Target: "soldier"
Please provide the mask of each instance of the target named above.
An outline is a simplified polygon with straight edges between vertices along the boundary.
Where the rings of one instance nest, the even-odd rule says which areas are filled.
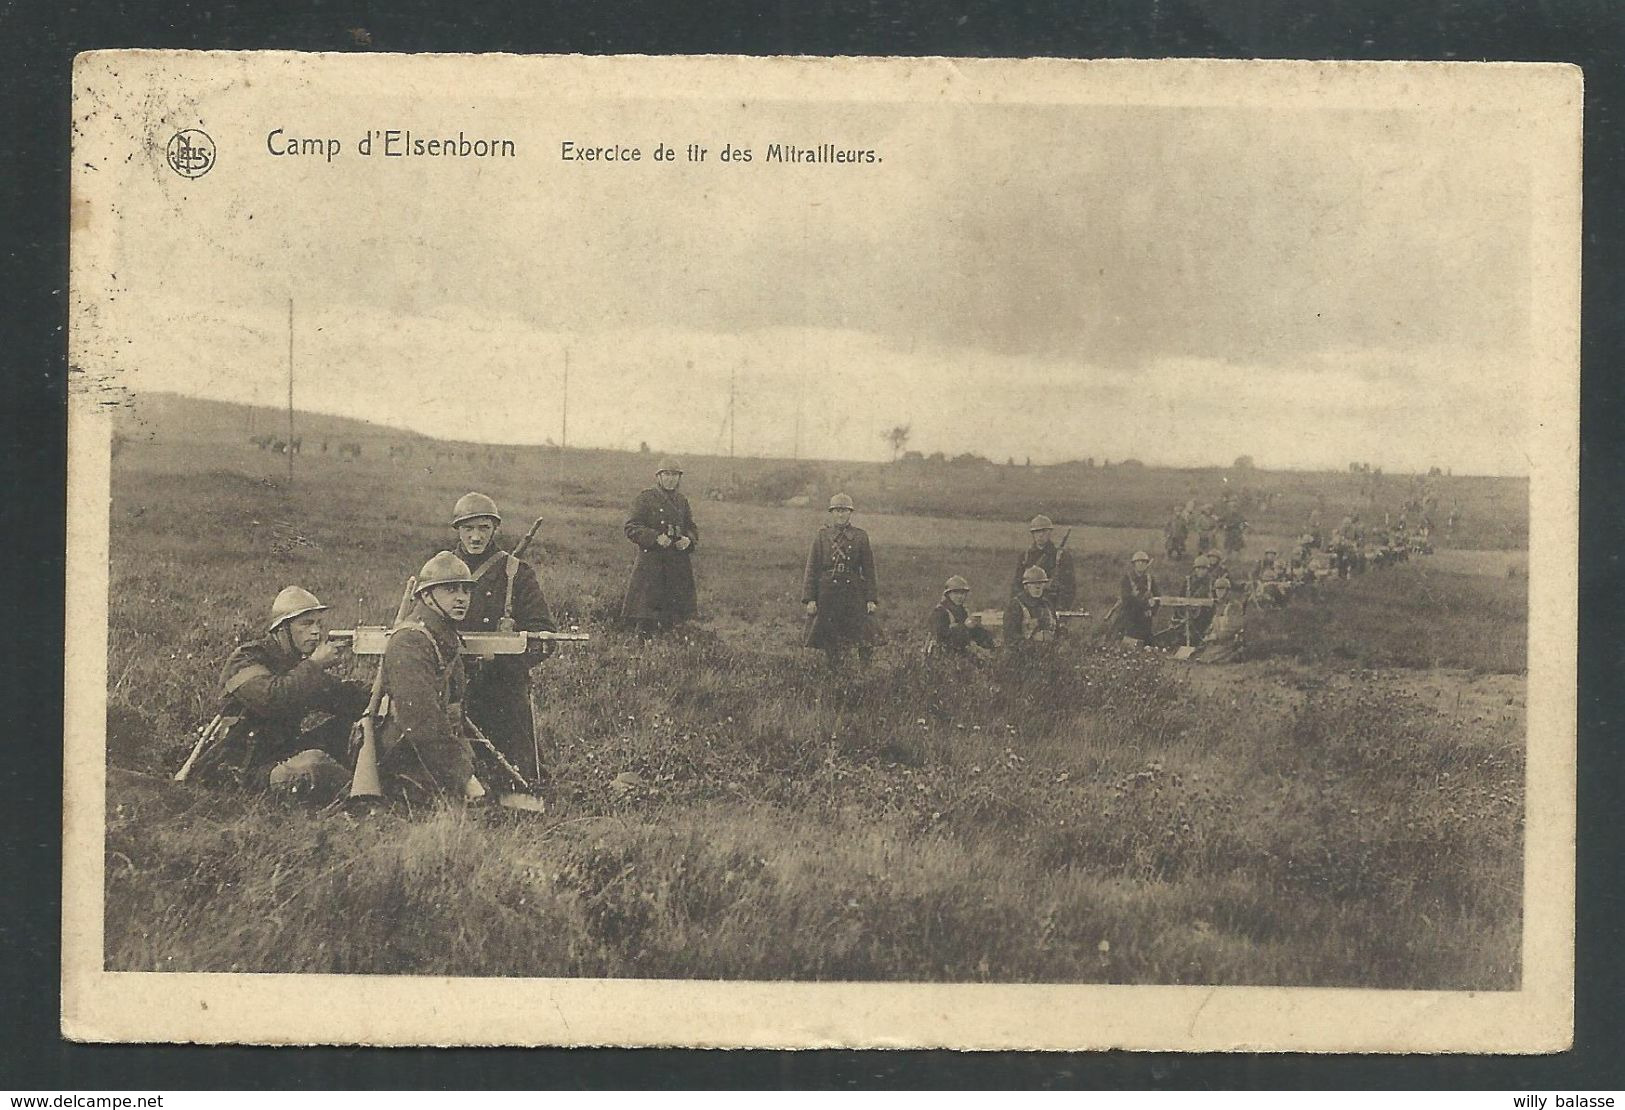
[[[1029,566],[1022,574],[1022,592],[1011,598],[1006,607],[1003,620],[1003,636],[1006,646],[1052,641],[1059,632],[1060,624],[1055,608],[1045,595],[1049,579],[1041,566]]]
[[[1157,585],[1149,571],[1151,556],[1144,550],[1133,552],[1129,571],[1121,577],[1113,630],[1122,638],[1136,641],[1142,644],[1149,643],[1152,637],[1152,619],[1157,603]]]
[[[996,646],[993,636],[982,624],[980,616],[968,612],[966,605],[970,591],[969,582],[956,574],[945,583],[941,599],[931,612],[929,619],[929,638],[926,652],[973,656],[980,661],[990,656]]]
[[[1185,580],[1183,596],[1193,598],[1207,598],[1212,596],[1212,583],[1217,576],[1213,571],[1209,555],[1199,555],[1194,559],[1192,572]],[[1211,618],[1211,610],[1204,607],[1186,607],[1182,615],[1192,636],[1203,635]]]
[[[1211,502],[1202,506],[1195,518],[1195,527],[1197,535],[1197,549],[1202,552],[1210,549],[1213,545],[1218,524]]]
[[[1030,566],[1040,566],[1046,573],[1050,584],[1047,594],[1057,609],[1071,609],[1076,596],[1076,583],[1074,566],[1071,554],[1064,549],[1065,543],[1059,549],[1052,541],[1053,523],[1049,517],[1040,515],[1033,518],[1029,526],[1031,544],[1018,558],[1011,584],[1010,594],[1017,597],[1022,591],[1022,575]]]
[[[1219,523],[1222,535],[1225,554],[1236,554],[1243,550],[1245,544],[1244,535],[1248,526],[1233,495],[1226,493],[1222,499]]]
[[[624,526],[626,537],[639,548],[623,605],[623,618],[631,622],[644,640],[652,639],[654,633],[695,617],[697,611],[696,594],[691,558],[699,535],[688,500],[677,490],[684,472],[676,460],[662,459],[656,472],[656,487],[641,491]]]
[[[1228,567],[1221,552],[1216,549],[1210,549],[1205,556],[1208,566],[1208,574],[1210,579],[1215,579],[1221,576],[1228,576]]]
[[[810,620],[805,645],[822,649],[833,665],[847,646],[855,643],[861,660],[868,661],[873,638],[868,617],[876,611],[878,598],[874,560],[867,532],[850,524],[855,503],[846,493],[838,493],[830,499],[827,510],[831,522],[820,529],[813,542],[803,575],[802,600]]]
[[[1187,514],[1181,506],[1176,505],[1168,522],[1165,526],[1165,553],[1170,560],[1178,559],[1183,560],[1186,556],[1186,544],[1189,536],[1190,524]]]
[[[1229,578],[1221,577],[1213,582],[1214,605],[1208,627],[1203,634],[1200,650],[1193,657],[1204,662],[1236,662],[1241,658],[1245,621],[1246,597],[1233,595]]]
[[[466,729],[464,710],[467,683],[456,625],[467,617],[475,582],[466,564],[454,554],[444,550],[427,560],[417,577],[413,607],[390,634],[381,663],[386,712],[378,731],[379,769],[388,789],[419,800],[437,798],[454,804],[477,799],[486,793],[474,776],[473,750]]]
[[[484,494],[470,492],[455,502],[452,523],[459,537],[454,552],[469,567],[475,584],[468,612],[457,624],[458,632],[527,631],[558,631],[534,569],[496,542],[502,518],[494,501]],[[538,783],[542,776],[541,757],[530,694],[530,672],[542,661],[551,645],[532,641],[523,655],[494,656],[477,661],[469,670],[467,716],[509,761]]]
[[[1255,581],[1261,580],[1266,572],[1273,572],[1277,562],[1278,552],[1276,548],[1270,547],[1265,549],[1263,557],[1254,564],[1250,577]]]
[[[348,784],[350,776],[342,762],[348,759],[350,726],[364,714],[371,694],[367,686],[335,677],[330,672],[348,656],[347,648],[326,640],[322,614],[328,609],[310,591],[291,585],[280,592],[272,603],[266,635],[235,648],[222,669],[222,737],[200,761],[196,773],[205,780],[233,782],[249,789],[275,788],[327,802]],[[314,711],[331,715],[314,728],[302,730],[303,720]]]

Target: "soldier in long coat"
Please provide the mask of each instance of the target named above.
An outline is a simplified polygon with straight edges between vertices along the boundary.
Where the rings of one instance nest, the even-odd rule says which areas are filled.
[[[693,618],[697,611],[696,591],[691,558],[699,536],[688,499],[677,490],[684,470],[670,458],[662,460],[656,472],[656,486],[640,492],[624,526],[625,536],[639,548],[623,604],[623,618],[632,623],[644,639],[651,638],[654,632]]]
[[[1152,558],[1146,551],[1136,551],[1131,558],[1129,571],[1122,576],[1119,586],[1119,595],[1113,629],[1120,637],[1146,643],[1152,639],[1152,620],[1157,598],[1157,585],[1149,570]]]
[[[475,582],[466,565],[450,551],[433,556],[419,572],[413,606],[390,634],[381,663],[384,719],[377,732],[379,768],[388,792],[419,800],[437,799],[455,804],[481,797],[486,792],[474,777],[474,756],[465,721],[467,682],[457,625],[467,614]]]
[[[292,789],[314,789],[329,796],[348,782],[347,761],[351,725],[364,714],[371,691],[360,683],[340,679],[330,673],[348,655],[345,648],[326,639],[321,614],[328,609],[312,593],[294,585],[281,590],[271,608],[271,619],[264,636],[236,647],[221,670],[223,735],[201,759],[193,773],[205,781],[230,782],[253,790],[285,785]],[[331,715],[313,728],[302,728],[306,717],[314,713]]]
[[[811,621],[806,633],[806,645],[824,650],[832,665],[848,645],[856,645],[861,659],[868,659],[875,635],[868,618],[878,606],[875,565],[869,538],[864,530],[849,523],[855,505],[849,496],[840,492],[830,499],[828,510],[831,522],[820,529],[813,542],[804,572],[801,600]]]
[[[471,601],[466,616],[456,624],[459,632],[533,631],[556,632],[557,628],[533,567],[499,545],[497,532],[502,520],[494,500],[480,493],[468,493],[455,504],[452,523],[459,537],[454,553],[468,566],[474,581]],[[531,701],[531,671],[544,659],[550,644],[532,642],[523,655],[504,655],[464,662],[469,670],[467,716],[502,754],[536,783],[542,778],[541,756]]]
[[[1031,566],[1040,566],[1045,572],[1050,583],[1046,594],[1056,609],[1071,609],[1076,596],[1076,575],[1072,556],[1069,551],[1059,549],[1052,539],[1054,524],[1048,516],[1040,515],[1033,518],[1029,526],[1031,545],[1018,557],[1010,588],[1011,597],[1019,595],[1022,590],[1022,573]]]

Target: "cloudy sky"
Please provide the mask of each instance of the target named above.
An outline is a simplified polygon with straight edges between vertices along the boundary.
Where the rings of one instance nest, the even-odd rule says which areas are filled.
[[[83,152],[106,167],[85,222],[100,234],[79,262],[79,355],[87,368],[119,374],[129,387],[280,404],[287,386],[287,300],[295,301],[296,403],[457,438],[529,443],[560,439],[567,358],[571,444],[725,452],[729,379],[737,382],[736,444],[741,453],[791,455],[824,457],[885,458],[884,429],[908,423],[913,448],[1051,461],[1090,456],[1175,464],[1223,463],[1249,453],[1265,466],[1450,466],[1458,472],[1525,472],[1526,369],[1531,358],[1531,172],[1517,119],[1505,112],[1114,105],[789,102],[745,96],[704,102],[482,95],[436,106],[308,83],[273,97],[229,85],[164,105],[139,124],[107,123]],[[363,130],[382,126],[515,137],[521,156],[507,162],[359,159],[352,148]],[[209,176],[184,182],[139,147],[196,115],[221,151]],[[770,142],[876,149],[877,165],[764,165]],[[346,147],[335,162],[270,156],[264,135],[280,125],[288,134],[338,136]],[[565,164],[556,155],[564,138],[642,146],[645,161],[631,165]],[[705,164],[651,162],[658,141],[709,147]],[[716,161],[723,143],[755,151],[748,166]],[[135,79],[107,101],[140,103]]]

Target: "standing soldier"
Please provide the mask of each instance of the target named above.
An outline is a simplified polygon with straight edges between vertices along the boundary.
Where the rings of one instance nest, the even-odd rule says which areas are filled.
[[[656,472],[656,487],[641,491],[624,526],[625,536],[639,548],[625,598],[622,617],[632,623],[644,640],[651,639],[656,630],[667,629],[697,615],[696,593],[691,558],[699,534],[687,498],[677,491],[684,471],[676,461],[663,458]]]
[[[1188,518],[1182,506],[1176,505],[1168,523],[1165,527],[1165,554],[1171,560],[1178,559],[1183,560],[1186,556],[1186,546],[1190,527]]]
[[[1066,541],[1058,548],[1052,541],[1053,523],[1049,517],[1038,514],[1029,524],[1030,546],[1019,556],[1011,584],[1010,592],[1012,596],[1019,596],[1023,586],[1023,574],[1029,567],[1038,566],[1044,570],[1049,582],[1048,596],[1057,609],[1072,609],[1076,594],[1076,576],[1071,554],[1065,550]]]
[[[1236,554],[1243,550],[1245,545],[1244,535],[1248,527],[1247,523],[1233,495],[1228,493],[1221,500],[1221,510],[1219,522],[1222,533],[1223,547],[1226,554]]]
[[[1120,581],[1119,595],[1114,623],[1114,632],[1121,637],[1143,644],[1149,643],[1152,637],[1152,621],[1157,602],[1157,587],[1154,578],[1150,573],[1151,557],[1146,551],[1136,551],[1131,558],[1130,568]]]
[[[857,646],[860,659],[867,662],[872,646],[868,616],[876,612],[878,600],[874,560],[868,535],[863,529],[850,524],[855,502],[845,493],[838,493],[829,500],[828,511],[831,523],[821,528],[814,539],[804,573],[802,599],[807,614],[812,620],[806,635],[806,645],[822,649],[833,665],[849,643]]]
[[[1213,546],[1217,524],[1211,502],[1203,505],[1197,514],[1195,521],[1197,536],[1197,551],[1206,551]]]
[[[416,579],[413,607],[390,633],[381,663],[385,714],[378,731],[378,766],[389,791],[417,800],[439,799],[455,804],[480,798],[486,792],[474,777],[473,751],[465,726],[466,673],[462,661],[457,626],[467,615],[475,582],[466,564],[454,554],[445,550],[427,560]]]
[[[467,615],[457,623],[458,632],[558,631],[533,568],[498,543],[496,534],[502,519],[494,500],[483,494],[470,492],[455,502],[452,522],[458,537],[455,553],[469,567],[475,584]],[[477,661],[469,674],[467,716],[510,762],[539,782],[542,776],[540,749],[530,696],[530,672],[545,656],[550,645],[532,641],[523,655],[494,656]]]
[[[1045,595],[1049,577],[1041,566],[1029,566],[1022,574],[1022,590],[1008,601],[1003,618],[1004,643],[1008,646],[1053,640],[1060,630],[1060,624],[1055,608]]]
[[[927,654],[937,653],[961,655],[969,654],[980,660],[988,658],[995,648],[995,642],[991,633],[982,626],[980,616],[969,613],[966,606],[970,591],[969,582],[956,574],[946,582],[941,599],[930,615]]]
[[[342,764],[348,757],[350,728],[365,713],[370,691],[359,683],[338,679],[329,672],[346,658],[346,648],[325,639],[322,613],[328,609],[312,593],[297,586],[287,586],[272,603],[266,635],[236,647],[222,669],[222,726],[225,732],[197,766],[197,775],[211,781],[231,781],[249,789],[273,788],[327,802],[348,784],[349,774]],[[329,720],[303,731],[302,722],[312,711],[330,714]]]

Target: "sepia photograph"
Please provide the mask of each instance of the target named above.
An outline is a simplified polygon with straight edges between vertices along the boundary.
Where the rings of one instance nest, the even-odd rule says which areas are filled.
[[[1551,1052],[1568,1044],[1572,1022],[1580,76],[1571,66],[1517,65],[324,55],[115,51],[80,55],[74,79],[63,1030],[76,1040]]]

